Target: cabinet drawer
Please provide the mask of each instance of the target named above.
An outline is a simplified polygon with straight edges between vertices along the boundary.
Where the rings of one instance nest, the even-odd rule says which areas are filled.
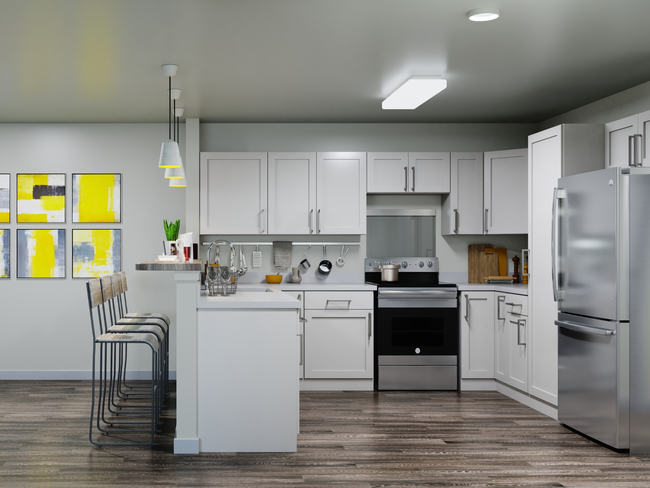
[[[526,316],[528,315],[527,311],[527,307],[528,297],[526,296],[510,294],[505,294],[505,312],[515,315]],[[497,297],[502,294],[497,293]]]
[[[318,292],[307,291],[305,294],[305,309],[314,310],[357,310],[362,309],[369,310],[373,310],[373,296],[372,292],[361,291],[345,292]]]

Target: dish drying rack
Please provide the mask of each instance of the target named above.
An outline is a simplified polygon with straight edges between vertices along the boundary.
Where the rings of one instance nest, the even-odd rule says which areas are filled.
[[[228,267],[219,267],[219,265],[209,265],[208,270],[209,275],[213,270],[209,268],[216,268],[214,279],[206,280],[207,290],[209,296],[228,296],[236,294],[237,290],[238,278],[238,274],[231,275]]]

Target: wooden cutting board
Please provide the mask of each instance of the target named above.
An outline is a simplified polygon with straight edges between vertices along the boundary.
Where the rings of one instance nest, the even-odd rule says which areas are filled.
[[[489,276],[494,276],[499,274],[499,253],[494,249],[487,248],[479,253],[479,277],[481,283],[485,283],[486,278]]]
[[[507,276],[508,272],[508,267],[507,248],[494,248],[493,250],[498,253],[499,259],[499,272],[496,276]]]
[[[479,264],[480,259],[479,258],[480,252],[487,248],[492,246],[488,244],[469,244],[468,247],[468,283],[480,283],[484,282],[480,273]]]

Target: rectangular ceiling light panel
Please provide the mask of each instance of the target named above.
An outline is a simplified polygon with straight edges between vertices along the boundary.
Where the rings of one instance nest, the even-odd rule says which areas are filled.
[[[416,108],[446,88],[447,81],[438,77],[411,77],[388,97],[382,103],[382,109],[387,110],[411,110]]]

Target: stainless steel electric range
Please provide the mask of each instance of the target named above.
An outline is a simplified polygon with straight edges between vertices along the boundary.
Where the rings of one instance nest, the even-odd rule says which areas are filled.
[[[458,365],[459,335],[457,288],[455,284],[439,282],[439,270],[438,259],[434,257],[390,257],[386,258],[366,258],[365,263],[365,281],[377,285],[374,304],[375,354],[374,388],[378,390],[458,390]],[[382,281],[381,264],[400,264],[397,281]]]

